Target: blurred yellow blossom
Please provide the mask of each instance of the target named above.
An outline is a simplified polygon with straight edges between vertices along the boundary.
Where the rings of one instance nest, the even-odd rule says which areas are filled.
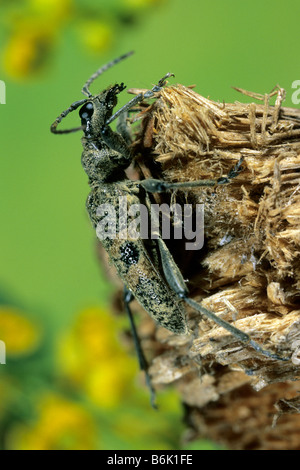
[[[90,399],[99,406],[107,408],[111,408],[117,406],[132,393],[132,388],[131,386],[133,378],[137,371],[137,361],[133,361],[124,353],[123,357],[120,355],[113,358],[109,361],[100,362],[98,366],[93,368],[87,376],[85,383],[85,390]]]
[[[112,45],[114,34],[112,26],[108,23],[103,22],[96,20],[85,20],[87,21],[80,22],[77,27],[77,31],[81,42],[89,52],[96,53],[104,51],[110,48]]]
[[[75,402],[53,393],[54,394],[48,394],[41,398],[38,404],[38,418],[34,424],[23,425],[16,425],[12,430],[8,438],[9,449],[28,450],[89,450],[96,449],[97,444],[96,439],[96,427],[92,415],[79,403]]]
[[[81,312],[72,330],[61,341],[59,347],[59,361],[62,372],[83,390],[93,402],[102,407],[110,407],[117,406],[132,387],[133,378],[137,371],[137,361],[135,357],[129,357],[117,338],[117,321],[111,317],[107,311],[97,308],[89,308]]]
[[[57,21],[68,18],[72,11],[73,7],[73,0],[29,0],[29,7],[33,14],[38,14],[41,16],[47,16],[49,19]]]
[[[95,307],[89,307],[80,312],[69,334],[64,339],[70,352],[72,347],[77,361],[91,364],[93,365],[98,363],[100,359],[105,359],[115,355],[117,350],[120,350],[120,346],[116,336],[117,328],[117,322],[109,314],[106,310]],[[63,342],[62,347],[65,347]]]
[[[0,339],[5,343],[7,355],[22,355],[30,353],[38,346],[41,335],[39,328],[24,316],[23,312],[9,306],[0,306]]]
[[[51,48],[53,40],[53,36],[51,27],[37,22],[28,21],[23,23],[14,31],[4,49],[3,56],[3,61],[6,72],[11,76],[17,79],[23,79],[35,73],[44,66]]]
[[[7,16],[6,21],[10,26],[10,35],[3,52],[3,62],[6,72],[12,77],[16,79],[23,79],[31,76],[42,70],[47,62],[55,41],[58,30],[62,23],[71,17],[73,0],[28,0],[19,11],[13,10],[11,14]]]
[[[86,51],[98,54],[112,47],[116,38],[118,42],[125,28],[130,26],[131,22],[124,22],[124,17],[134,19],[148,7],[154,7],[164,0],[118,0],[113,7],[109,1],[92,3],[76,0],[24,0],[20,2],[7,2],[0,21],[5,27],[7,38],[3,49],[2,60],[4,68],[7,74],[16,79],[32,78],[45,68],[52,54],[57,46],[56,41],[64,36],[65,31],[70,30],[78,36],[80,42]]]

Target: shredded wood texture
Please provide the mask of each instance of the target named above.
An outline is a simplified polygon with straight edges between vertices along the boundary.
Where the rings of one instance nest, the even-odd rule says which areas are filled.
[[[170,181],[192,181],[218,178],[226,175],[243,156],[241,172],[226,185],[173,192],[170,196],[159,195],[157,201],[168,202],[168,197],[177,202],[204,203],[205,215],[205,245],[201,250],[186,252],[181,244],[170,243],[170,249],[188,282],[191,296],[219,316],[247,333],[264,348],[290,359],[286,362],[274,360],[260,354],[248,345],[241,342],[210,320],[187,308],[189,326],[192,332],[189,336],[177,336],[154,325],[148,316],[143,316],[140,333],[151,363],[150,371],[154,385],[158,387],[170,384],[178,389],[186,409],[187,430],[183,439],[189,440],[205,436],[234,449],[264,449],[283,448],[300,449],[300,424],[298,392],[300,373],[300,110],[281,107],[285,92],[279,86],[275,91],[275,105],[270,104],[271,95],[259,95],[241,91],[261,103],[218,103],[203,97],[183,85],[164,87],[152,106],[143,107],[141,127],[132,146],[143,175]]]

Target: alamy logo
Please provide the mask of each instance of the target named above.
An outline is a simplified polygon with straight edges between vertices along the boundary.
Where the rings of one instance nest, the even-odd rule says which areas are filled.
[[[293,89],[295,89],[297,90],[293,92],[291,99],[293,104],[297,104],[296,105],[300,103],[300,80],[295,80],[291,85]]]
[[[4,341],[0,340],[0,364],[6,364],[6,347]]]
[[[4,81],[0,80],[0,104],[6,104],[6,86]]]
[[[128,200],[126,196],[120,196],[117,208],[111,204],[102,204],[97,207],[96,215],[100,218],[96,228],[97,235],[100,240],[120,238],[118,239],[157,239],[160,237],[165,240],[172,238],[190,240],[190,242],[185,243],[186,250],[198,250],[202,248],[204,243],[204,204],[196,204],[195,208],[190,204],[181,205],[177,204],[167,205],[169,204],[150,204],[149,209],[146,205],[139,203],[128,206]]]

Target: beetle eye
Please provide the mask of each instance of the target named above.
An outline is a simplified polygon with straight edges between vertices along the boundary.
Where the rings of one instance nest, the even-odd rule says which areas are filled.
[[[93,103],[89,102],[82,106],[81,109],[79,111],[79,115],[82,121],[86,121],[90,120],[90,119],[93,114],[94,110]]]

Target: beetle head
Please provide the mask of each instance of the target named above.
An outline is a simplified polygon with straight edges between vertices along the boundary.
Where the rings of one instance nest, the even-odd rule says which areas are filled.
[[[117,84],[108,88],[98,95],[90,97],[81,108],[79,111],[82,127],[85,133],[85,137],[89,139],[92,138],[99,138],[101,134],[101,130],[107,121],[112,115],[113,109],[117,103],[117,95],[126,88],[122,82],[120,85]]]

